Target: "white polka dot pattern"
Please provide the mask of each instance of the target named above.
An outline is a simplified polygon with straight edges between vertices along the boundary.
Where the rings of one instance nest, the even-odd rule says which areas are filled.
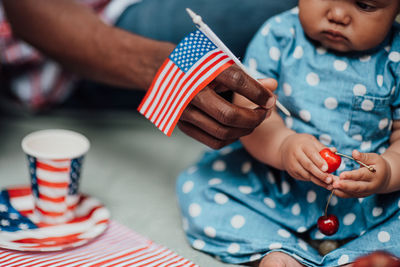
[[[334,63],[334,68],[338,71],[345,71],[347,67],[347,63],[345,61],[339,60],[335,60]]]
[[[252,167],[251,162],[245,162],[244,164],[243,162],[242,169],[242,173],[245,174],[249,173],[250,172]]]
[[[246,221],[244,217],[241,215],[235,215],[231,220],[231,224],[233,228],[238,229],[243,227]]]
[[[297,231],[299,233],[303,233],[307,231],[307,228],[303,226],[302,226],[298,228]]]
[[[379,121],[379,126],[378,124],[379,129],[383,130],[385,128],[389,125],[389,120],[386,118],[383,119]]]
[[[285,238],[289,238],[291,235],[287,230],[283,229],[279,229],[277,233],[278,233],[278,235]]]
[[[233,254],[235,254],[239,252],[240,250],[240,245],[236,243],[233,243],[229,245],[228,249],[228,253]]]
[[[375,217],[377,217],[381,215],[383,211],[383,208],[381,207],[374,207],[372,211],[372,215]]]
[[[370,100],[364,100],[361,105],[361,108],[366,111],[371,111],[374,107],[374,103]]]
[[[200,215],[202,210],[200,205],[196,203],[192,203],[194,204],[190,204],[189,209],[189,215],[192,217],[196,217]]]
[[[291,128],[293,127],[293,118],[291,117],[286,117],[285,119],[285,123],[286,127]]]
[[[268,207],[272,208],[272,209],[276,207],[275,201],[273,199],[266,197],[265,199],[264,197],[264,202]]]
[[[183,193],[187,193],[186,194],[190,192],[193,188],[194,186],[194,182],[192,181],[188,181],[184,183],[182,189]]]
[[[289,193],[290,189],[290,184],[288,182],[284,181],[281,183],[282,189],[282,194],[284,195],[288,193]]]
[[[322,47],[318,47],[317,49],[317,53],[321,55],[326,54],[327,50],[326,48]]]
[[[399,62],[400,60],[400,53],[396,51],[392,51],[389,55],[389,60],[393,61],[394,62]]]
[[[308,251],[308,248],[307,243],[302,240],[299,240],[298,244],[304,251]]]
[[[367,62],[371,60],[371,56],[370,55],[366,55],[361,57],[358,59],[362,62]]]
[[[338,260],[338,264],[341,265],[349,263],[349,256],[345,254],[341,256],[340,257]]]
[[[253,70],[257,70],[257,65],[258,67],[257,60],[253,58],[252,58],[250,59],[249,60],[249,69],[255,71]]]
[[[225,162],[221,160],[218,160],[214,162],[212,168],[214,169],[212,170],[219,171],[225,171],[226,167],[226,163]]]
[[[204,229],[204,233],[209,237],[213,238],[216,237],[216,229],[210,226],[209,226]]]
[[[333,97],[328,97],[330,98],[325,99],[324,104],[326,108],[332,110],[337,108],[338,104],[338,103],[337,99]]]
[[[390,234],[386,231],[380,231],[378,234],[378,239],[381,243],[385,243],[390,241],[391,238]]]
[[[353,213],[349,213],[345,215],[343,219],[343,224],[348,226],[353,224],[356,218],[356,215]]]
[[[276,47],[271,47],[269,51],[270,58],[275,61],[278,61],[280,58],[281,54],[280,50]]]
[[[301,210],[301,208],[299,204],[300,203],[295,203],[292,207],[291,212],[292,210],[292,214],[296,216],[300,214]]]
[[[319,137],[320,142],[325,145],[328,146],[331,144],[332,140],[331,136],[327,134],[321,134]]]
[[[286,96],[290,96],[292,93],[292,88],[290,84],[286,83],[283,84],[283,89],[284,93]]]
[[[271,24],[266,24],[265,27],[263,27],[262,31],[261,29],[261,34],[264,36],[268,35],[270,31],[271,26],[269,25]]]
[[[297,46],[295,49],[294,53],[293,54],[294,58],[299,59],[301,59],[303,55],[304,52],[302,47],[301,46]]]
[[[194,248],[200,250],[204,248],[205,246],[205,242],[202,240],[196,239],[198,240],[194,240],[193,244],[192,244]]]
[[[307,202],[310,203],[316,202],[315,201],[317,197],[317,195],[315,191],[311,190],[307,192]]]
[[[383,76],[382,75],[378,75],[377,78],[377,83],[381,88],[383,84]]]
[[[209,180],[208,183],[210,185],[217,185],[222,183],[222,180],[219,178],[213,178]]]
[[[238,190],[242,193],[244,194],[248,194],[252,193],[252,188],[249,186],[239,186]]]
[[[311,113],[309,111],[305,110],[301,110],[299,114],[302,120],[306,122],[309,122],[311,119]]]
[[[217,204],[218,204],[222,205],[228,202],[229,199],[225,194],[221,193],[217,193],[216,195],[215,193],[214,200]]]
[[[256,261],[262,258],[262,255],[260,254],[254,254],[250,256],[249,260],[250,262],[255,261]]]
[[[307,83],[311,86],[315,86],[319,84],[320,80],[318,75],[315,73],[309,73],[306,78]]]
[[[282,244],[280,243],[273,243],[269,245],[269,249],[271,250],[278,249],[282,248]]]
[[[353,91],[354,95],[358,96],[362,96],[366,94],[367,89],[366,89],[365,85],[361,84],[357,84],[353,87]]]
[[[350,121],[346,121],[343,126],[343,130],[346,132],[348,132],[349,131]]]

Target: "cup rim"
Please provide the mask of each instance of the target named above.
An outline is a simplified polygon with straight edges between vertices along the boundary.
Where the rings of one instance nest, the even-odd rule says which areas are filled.
[[[83,135],[77,132],[71,130],[61,129],[47,129],[43,130],[35,131],[29,134],[24,137],[21,143],[22,150],[28,155],[38,158],[59,160],[60,159],[72,159],[77,158],[87,153],[90,147],[90,143],[88,139]],[[57,153],[49,153],[39,152],[32,149],[28,144],[31,140],[35,138],[42,137],[51,134],[57,134],[68,135],[78,139],[78,140],[82,142],[82,147],[75,152],[61,154]]]

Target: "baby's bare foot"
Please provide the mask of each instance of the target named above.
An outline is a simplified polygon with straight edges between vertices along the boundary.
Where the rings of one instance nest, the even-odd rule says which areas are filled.
[[[259,265],[259,267],[302,267],[303,265],[301,264],[296,260],[287,254],[280,252],[271,252],[262,259]]]

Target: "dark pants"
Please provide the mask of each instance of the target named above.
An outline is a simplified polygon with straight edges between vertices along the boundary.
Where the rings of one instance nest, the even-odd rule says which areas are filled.
[[[116,26],[126,30],[149,38],[177,43],[185,36],[196,29],[185,9],[189,8],[202,17],[204,21],[239,59],[243,57],[247,45],[262,23],[271,16],[297,5],[297,0],[181,0],[143,0],[143,2],[128,7],[117,21]],[[67,102],[67,106],[90,108],[136,108],[144,95],[143,91],[128,90],[109,86],[88,81],[82,81],[73,95]]]

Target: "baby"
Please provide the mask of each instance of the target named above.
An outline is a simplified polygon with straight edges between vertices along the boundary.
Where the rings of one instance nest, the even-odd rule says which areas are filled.
[[[400,88],[400,28],[394,21],[400,9],[400,0],[299,0],[298,7],[268,20],[257,33],[248,47],[244,62],[260,78],[274,78],[260,80],[267,87],[277,87],[276,93],[280,101],[292,113],[291,118],[276,111],[248,136],[222,150],[209,152],[194,166],[180,175],[177,188],[187,236],[193,247],[214,255],[229,263],[252,263],[259,266],[332,266],[349,264],[362,255],[378,250],[384,250],[400,257],[400,235],[396,234],[400,226]],[[337,171],[332,174],[327,173],[328,166],[318,152],[327,146],[371,166],[377,171],[373,172],[346,157]],[[318,230],[317,221],[322,214],[332,189],[335,195],[330,202],[329,212],[337,216],[341,225],[338,232],[327,237]],[[311,242],[334,239],[344,245],[322,256]],[[246,100],[237,96],[234,102],[248,106]]]

